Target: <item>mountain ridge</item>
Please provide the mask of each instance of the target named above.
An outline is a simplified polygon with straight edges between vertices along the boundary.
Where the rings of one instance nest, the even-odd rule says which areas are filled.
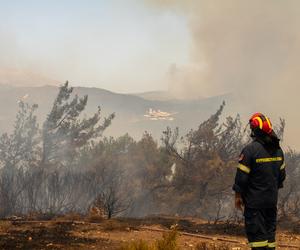
[[[104,135],[109,136],[119,136],[127,133],[136,138],[140,138],[145,131],[149,132],[158,140],[161,136],[163,131],[169,126],[174,128],[179,127],[182,131],[187,131],[198,126],[200,122],[209,117],[219,106],[225,98],[229,98],[231,96],[219,96],[194,100],[148,100],[134,94],[122,94],[103,89],[92,87],[74,87],[73,94],[77,94],[80,97],[88,94],[88,104],[84,113],[91,115],[96,111],[98,106],[100,106],[104,117],[114,112],[116,116],[111,125],[107,130]],[[36,103],[39,107],[37,111],[38,120],[40,125],[50,111],[51,107],[58,92],[58,87],[52,86],[41,86],[35,87],[19,86],[11,86],[8,88],[0,84],[0,133],[12,130],[14,120],[18,109],[18,101],[25,97],[25,101],[32,104]],[[174,116],[174,121],[159,120],[155,121],[147,119],[145,116],[150,108],[156,110],[160,110],[171,113],[176,113]]]

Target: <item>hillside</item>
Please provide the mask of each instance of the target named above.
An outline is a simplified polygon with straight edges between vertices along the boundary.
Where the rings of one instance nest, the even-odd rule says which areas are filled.
[[[196,128],[200,123],[215,111],[224,100],[232,99],[232,96],[228,95],[196,100],[149,100],[133,94],[120,94],[111,92],[103,89],[93,88],[76,87],[73,93],[80,96],[89,95],[88,105],[85,111],[87,115],[94,113],[99,105],[102,109],[104,115],[115,112],[116,116],[111,127],[107,130],[105,135],[114,136],[122,135],[128,133],[137,139],[146,131],[152,133],[155,138],[159,139],[163,130],[168,126],[173,127],[179,127],[182,131],[186,131],[192,128]],[[18,106],[18,101],[23,100],[30,103],[35,103],[39,105],[37,113],[40,123],[44,120],[46,115],[50,109],[58,90],[56,86],[30,87],[19,87],[4,85],[0,85],[0,132],[11,130]],[[173,114],[174,121],[166,120],[151,120],[144,116],[150,109],[159,110]]]

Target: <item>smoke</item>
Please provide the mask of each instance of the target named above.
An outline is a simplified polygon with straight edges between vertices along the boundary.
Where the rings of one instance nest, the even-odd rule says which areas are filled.
[[[247,90],[254,90],[258,87],[268,89],[273,88],[278,89],[280,83],[286,83],[287,79],[294,78],[298,79],[299,75],[297,65],[300,49],[298,26],[300,20],[299,9],[300,1],[275,1],[271,0],[263,1],[256,0],[250,1],[231,0],[227,1],[201,1],[197,0],[181,1],[150,1],[165,8],[171,7],[175,11],[179,11],[187,15],[193,40],[190,57],[192,66],[183,66],[188,69],[179,70],[171,77],[177,76],[179,82],[189,85],[191,93],[210,95],[236,90],[242,91]],[[287,85],[292,86],[293,82]]]
[[[298,82],[300,78],[299,64],[300,52],[300,35],[298,28],[300,21],[300,2],[295,0],[281,1],[267,0],[263,1],[257,0],[248,1],[244,0],[191,0],[187,1],[173,0],[158,1],[150,0],[149,2],[164,11],[175,11],[186,16],[193,41],[190,50],[190,65],[172,65],[170,71],[170,90],[181,97],[189,97],[210,96],[227,93],[232,93],[237,101],[234,110],[248,115],[252,112],[257,111],[266,112],[273,118],[283,117],[287,119],[287,133],[289,138],[288,143],[300,145],[295,139],[299,117],[296,109],[299,105],[299,87]]]
[[[246,91],[257,92],[258,86],[261,90],[280,89],[279,84],[288,82],[288,87],[292,87],[299,76],[297,65],[300,49],[298,26],[300,20],[299,9],[300,1],[275,1],[271,0],[263,1],[256,0],[250,1],[231,0],[227,1],[196,0],[184,1],[168,0],[170,1],[151,1],[166,9],[170,7],[175,11],[181,12],[187,16],[193,42],[190,54],[191,64],[171,73],[172,80],[178,81],[174,85],[187,84],[190,88],[185,88],[189,93],[209,96],[230,91]]]
[[[31,65],[28,57],[19,45],[17,36],[10,26],[5,27],[0,24],[0,55],[1,53],[0,62],[0,84],[20,86],[33,86],[54,85],[58,85],[59,82],[49,77],[45,76],[36,69],[36,65]]]

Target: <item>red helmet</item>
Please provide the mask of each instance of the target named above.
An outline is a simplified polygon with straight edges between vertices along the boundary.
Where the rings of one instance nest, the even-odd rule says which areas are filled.
[[[271,134],[272,132],[273,131],[271,122],[269,118],[261,113],[255,113],[250,119],[249,121],[251,129],[253,130],[255,129],[259,129],[266,133],[267,134]]]

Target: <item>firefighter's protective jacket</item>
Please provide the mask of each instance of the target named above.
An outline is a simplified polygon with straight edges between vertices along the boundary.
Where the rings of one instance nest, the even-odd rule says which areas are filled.
[[[241,193],[245,206],[251,208],[269,208],[277,206],[278,192],[279,188],[283,187],[283,182],[285,178],[285,168],[284,155],[282,150],[279,146],[275,149],[269,150],[263,142],[257,139],[255,139],[243,149],[241,154],[233,188],[234,191]]]

